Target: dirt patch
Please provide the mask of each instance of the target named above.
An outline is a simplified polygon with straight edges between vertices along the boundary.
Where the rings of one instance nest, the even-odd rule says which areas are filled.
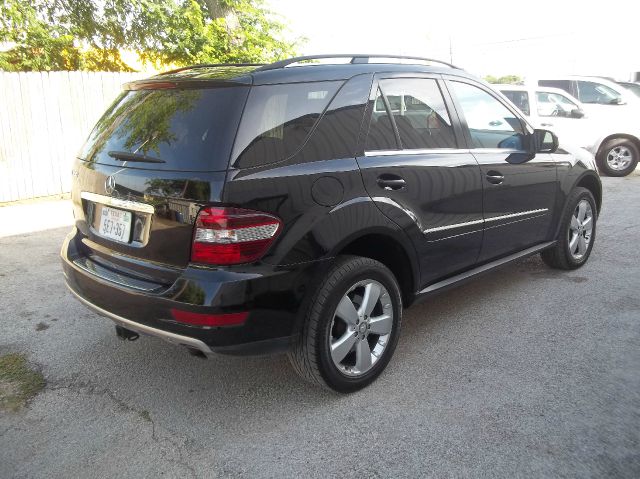
[[[4,410],[17,411],[26,405],[27,401],[36,395],[45,385],[45,381],[42,374],[30,368],[24,356],[19,354],[7,354],[0,357],[0,410]]]
[[[43,322],[39,322],[38,324],[37,322],[36,328],[35,326],[36,331],[41,331],[45,330],[49,328],[49,325]]]

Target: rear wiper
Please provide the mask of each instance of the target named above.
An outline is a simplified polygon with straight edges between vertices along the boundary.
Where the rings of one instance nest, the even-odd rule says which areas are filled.
[[[109,151],[108,154],[111,157],[117,160],[124,161],[138,162],[153,163],[165,163],[165,160],[158,159],[141,154],[121,151]]]

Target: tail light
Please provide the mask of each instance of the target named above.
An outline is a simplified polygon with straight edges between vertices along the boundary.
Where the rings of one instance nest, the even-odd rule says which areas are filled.
[[[229,265],[245,263],[256,261],[264,255],[280,231],[282,226],[281,220],[269,214],[237,208],[225,207],[205,207],[200,211],[196,220],[191,257],[191,262],[219,265]]]

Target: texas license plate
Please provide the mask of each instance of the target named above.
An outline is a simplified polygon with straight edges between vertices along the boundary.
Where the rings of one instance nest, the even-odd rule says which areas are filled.
[[[129,242],[132,218],[131,212],[107,207],[102,206],[99,228],[99,234],[104,237],[121,242]]]

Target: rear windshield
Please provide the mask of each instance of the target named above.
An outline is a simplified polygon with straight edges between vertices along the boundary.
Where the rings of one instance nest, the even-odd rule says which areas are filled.
[[[221,88],[199,89],[136,90],[123,92],[97,123],[80,153],[80,158],[88,161],[129,167],[189,171],[217,171],[227,169],[234,138],[249,87],[234,86]]]

